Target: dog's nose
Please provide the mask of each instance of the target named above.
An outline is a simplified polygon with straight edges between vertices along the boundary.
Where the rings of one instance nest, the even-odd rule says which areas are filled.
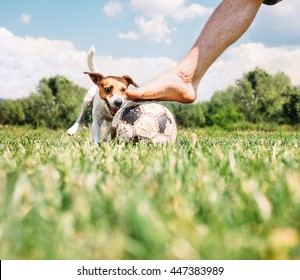
[[[120,99],[118,99],[114,101],[114,105],[117,107],[120,107],[122,105],[123,101]]]

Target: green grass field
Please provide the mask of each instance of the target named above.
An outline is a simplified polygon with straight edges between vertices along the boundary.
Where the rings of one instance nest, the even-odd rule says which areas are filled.
[[[90,142],[88,130],[83,129],[73,138],[67,137],[64,131],[32,130],[27,128],[8,127],[0,129],[0,259],[300,259],[300,132],[229,132],[209,130],[180,131],[176,144],[167,146],[105,144],[99,147]]]

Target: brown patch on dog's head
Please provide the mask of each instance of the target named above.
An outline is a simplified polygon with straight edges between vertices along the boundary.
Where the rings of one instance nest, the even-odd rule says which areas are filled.
[[[105,99],[111,97],[115,94],[121,95],[125,97],[126,96],[125,92],[128,87],[128,86],[132,84],[133,86],[138,87],[138,86],[133,80],[130,76],[126,75],[121,77],[115,76],[109,76],[105,77],[101,74],[99,73],[85,72],[84,73],[89,75],[91,79],[99,88],[99,94],[102,99]]]
[[[83,72],[84,74],[88,74],[93,82],[98,86],[99,86],[99,84],[101,81],[103,77],[103,75],[99,73],[89,72]]]
[[[134,87],[138,87],[138,86],[129,75],[125,75],[121,78],[125,79],[128,84],[128,87],[131,83]]]

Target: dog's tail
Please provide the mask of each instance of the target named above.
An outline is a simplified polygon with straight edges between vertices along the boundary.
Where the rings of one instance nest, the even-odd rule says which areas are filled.
[[[87,57],[87,63],[90,71],[93,72],[97,72],[97,70],[94,64],[94,61],[95,47],[93,46],[92,45],[88,52]]]

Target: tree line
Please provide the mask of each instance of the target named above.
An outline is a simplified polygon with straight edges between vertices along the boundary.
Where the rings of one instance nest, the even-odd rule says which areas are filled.
[[[35,128],[40,127],[46,127],[54,129],[61,128],[65,128],[71,125],[76,119],[80,109],[82,101],[86,93],[86,89],[79,87],[63,76],[56,76],[49,78],[45,78],[40,81],[35,92],[30,94],[30,96],[25,98],[13,100],[10,99],[0,104],[0,123],[14,125],[30,125]]]
[[[234,85],[229,87],[225,90],[215,92],[210,100],[203,102],[186,106],[177,104],[171,104],[170,107],[178,123],[185,127],[194,127],[217,126],[224,128],[230,128],[237,124],[264,124],[268,123],[281,125],[284,124],[294,125],[300,123],[300,87],[292,85],[290,78],[285,74],[281,72],[271,75],[264,70],[256,67],[255,69],[244,74],[241,79],[238,79]]]
[[[296,125],[300,123],[300,87],[292,85],[290,78],[285,74],[281,72],[271,75],[261,68],[257,68],[244,74],[241,78],[236,81],[235,85],[230,86],[225,90],[215,92],[209,101],[187,105],[175,103],[163,103],[170,109],[174,115],[178,125],[185,127],[195,127],[216,126],[224,128],[230,128],[239,123],[259,124],[261,123],[284,124]],[[40,81],[35,92],[28,97],[15,100],[7,100],[0,103],[0,124],[23,125],[30,125],[34,127],[46,127],[55,129],[60,128],[67,128],[74,122],[80,110],[81,105],[86,89],[80,87],[61,75],[49,78],[45,78]],[[85,115],[85,122],[91,122],[91,110]]]

